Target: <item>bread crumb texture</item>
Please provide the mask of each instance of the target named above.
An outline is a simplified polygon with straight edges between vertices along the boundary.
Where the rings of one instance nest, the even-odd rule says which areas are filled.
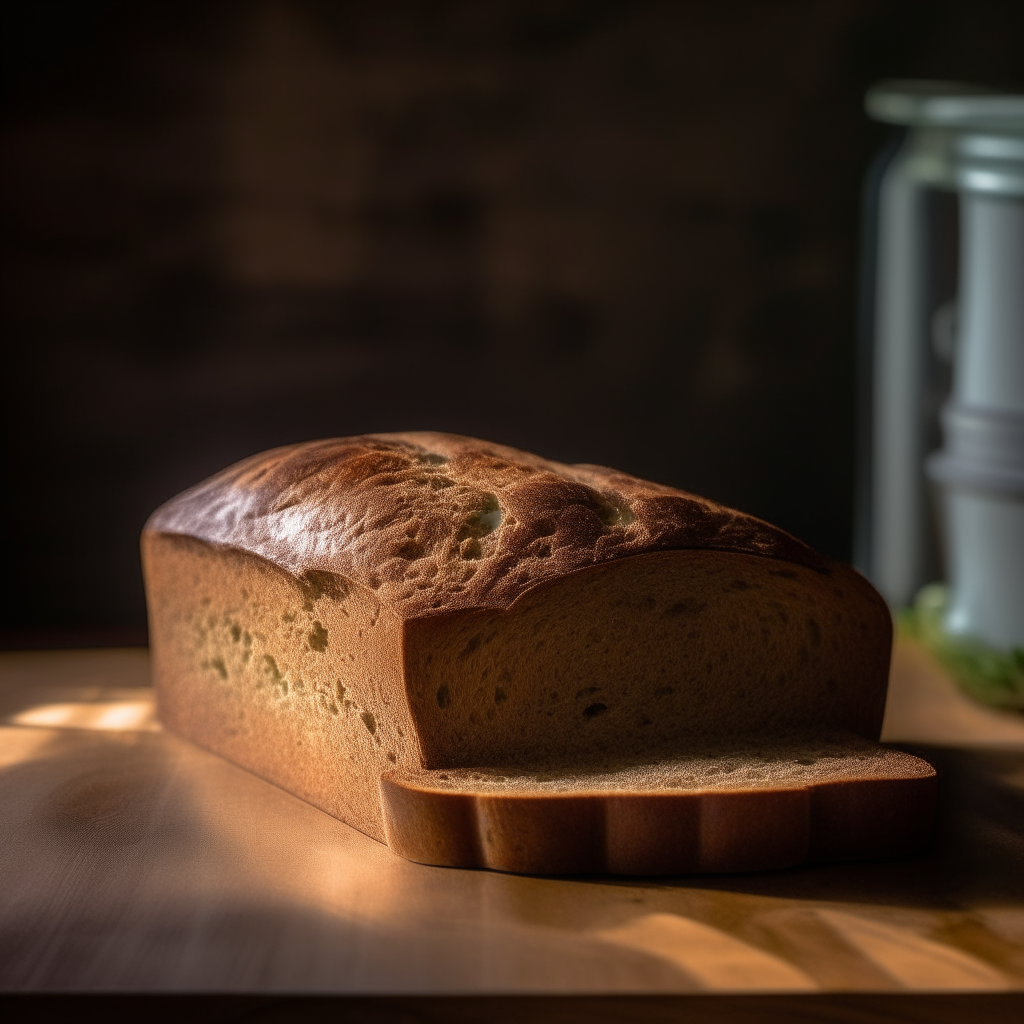
[[[382,840],[377,785],[385,768],[420,765],[421,758],[401,691],[400,622],[368,590],[318,570],[297,578],[251,553],[218,549],[192,538],[157,534],[144,537],[143,549],[150,614],[151,661],[160,718],[168,728],[282,786]]]
[[[696,752],[639,764],[613,757],[579,766],[567,774],[564,765],[552,762],[517,767],[422,771],[403,777],[401,784],[425,790],[479,794],[507,793],[521,795],[564,794],[710,792],[802,788],[836,782],[852,782],[898,778],[933,778],[935,771],[928,763],[901,750],[882,746],[851,734],[836,734],[814,737],[792,737],[772,743],[750,744]]]
[[[461,611],[404,622],[405,681],[426,767],[502,764],[550,754],[567,760],[628,750],[640,757],[733,741],[739,736],[781,736],[797,730],[845,730],[876,739],[884,710],[889,648],[889,615],[883,604],[851,570],[838,566],[829,577],[802,566],[741,553],[683,550],[647,553],[594,566],[536,586],[506,610]]]
[[[797,563],[827,574],[828,563],[796,538],[765,522],[699,497],[598,466],[561,464],[503,446],[449,434],[411,433],[351,437],[298,444],[253,456],[195,486],[156,510],[146,529],[181,534],[255,553],[297,575],[324,570],[366,586],[404,617],[471,607],[506,608],[533,586],[584,567],[651,551],[688,548],[742,552]]]

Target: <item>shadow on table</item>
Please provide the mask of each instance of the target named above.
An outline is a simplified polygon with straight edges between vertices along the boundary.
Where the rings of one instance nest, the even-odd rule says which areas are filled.
[[[850,901],[859,903],[913,905],[931,908],[991,902],[1024,906],[1024,751],[992,749],[965,750],[916,746],[907,750],[931,762],[940,772],[939,801],[935,832],[926,851],[905,860],[815,866],[753,875],[716,876],[701,880],[702,887],[806,900]]]

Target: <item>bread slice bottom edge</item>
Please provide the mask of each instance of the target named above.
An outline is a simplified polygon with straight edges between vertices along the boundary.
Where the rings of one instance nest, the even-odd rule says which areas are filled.
[[[559,776],[543,769],[465,770],[395,772],[381,778],[381,796],[387,841],[393,852],[413,861],[438,866],[485,868],[514,873],[562,875],[585,874],[656,875],[770,870],[803,864],[907,856],[925,846],[932,832],[938,780],[932,765],[907,753],[859,739],[843,742],[820,745],[666,759],[650,765]]]

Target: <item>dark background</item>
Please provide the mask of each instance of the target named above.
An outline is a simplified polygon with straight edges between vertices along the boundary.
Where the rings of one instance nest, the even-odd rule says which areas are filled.
[[[2,131],[4,544],[4,645],[142,641],[145,615],[136,540],[147,513],[170,495],[246,454],[288,441],[369,431],[440,429],[486,437],[566,461],[600,462],[704,494],[775,521],[833,556],[849,557],[853,495],[855,349],[860,183],[886,132],[862,116],[863,91],[879,77],[933,77],[1019,88],[1024,72],[1024,3],[713,0],[706,2],[433,2],[59,3],[34,0],[1,6],[6,105]]]

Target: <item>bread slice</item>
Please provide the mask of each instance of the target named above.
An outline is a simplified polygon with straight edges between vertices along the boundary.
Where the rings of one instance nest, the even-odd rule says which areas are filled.
[[[438,865],[487,868],[523,873],[651,875],[755,870],[790,867],[803,863],[902,855],[914,852],[929,835],[935,800],[935,771],[926,761],[849,735],[742,747],[622,766],[611,762],[567,772],[564,765],[528,768],[431,771],[384,775],[382,789],[387,840],[392,849],[411,860]]]
[[[562,465],[500,446],[446,434],[362,436],[293,446],[248,459],[175,498],[152,515],[142,538],[159,714],[167,727],[247,767],[415,859],[462,864],[427,852],[438,835],[436,807],[563,807],[567,797],[542,786],[508,783],[507,798],[438,788],[441,773],[464,769],[516,778],[515,768],[543,764],[568,787],[599,776],[637,806],[694,805],[695,797],[628,766],[684,763],[701,752],[758,748],[812,732],[877,740],[884,706],[891,637],[890,613],[866,580],[764,522],[690,495],[599,467]],[[934,783],[928,767],[901,757],[885,761],[890,780]],[[784,792],[822,789],[815,774],[799,786],[755,786],[750,798],[773,808]],[[530,854],[522,871],[566,871],[565,860]],[[461,851],[475,832],[467,824],[450,839]],[[761,867],[778,862],[762,843]],[[839,849],[819,834],[813,849]],[[874,777],[857,791],[882,793]],[[702,871],[727,858],[695,861]],[[580,864],[595,863],[592,842]],[[886,801],[865,794],[866,807]]]

